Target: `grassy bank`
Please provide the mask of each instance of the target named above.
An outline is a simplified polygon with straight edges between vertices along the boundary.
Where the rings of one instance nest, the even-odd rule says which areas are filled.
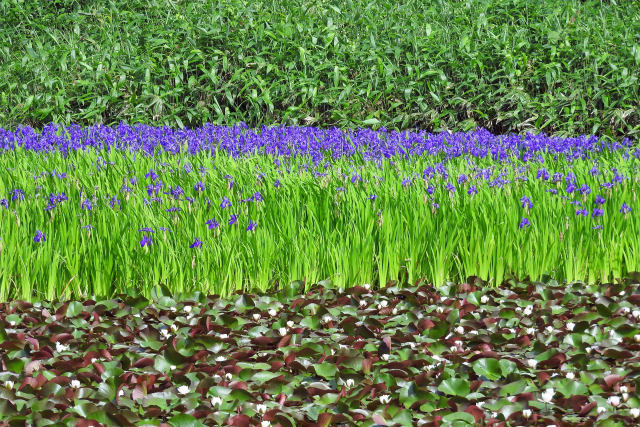
[[[610,145],[594,138],[503,137],[483,131],[467,134],[440,134],[326,130],[307,128],[246,129],[210,126],[185,132],[147,126],[81,129],[50,126],[42,136],[27,129],[1,133],[5,142],[0,159],[0,295],[1,299],[84,298],[91,295],[107,296],[126,291],[148,296],[153,284],[164,283],[174,292],[199,291],[226,295],[239,288],[262,289],[300,279],[312,284],[327,279],[337,286],[387,282],[414,283],[420,277],[437,285],[475,275],[496,285],[512,275],[536,280],[548,274],[560,280],[609,281],[640,269],[638,178],[638,151],[627,141]]]
[[[232,124],[242,120],[252,126],[278,124],[354,127],[383,125],[389,128],[467,131],[481,125],[495,133],[542,131],[563,136],[593,133],[614,138],[637,135],[640,129],[640,38],[640,3],[634,1],[440,0],[433,2],[351,1],[196,1],[124,0],[99,1],[61,0],[45,2],[11,0],[0,2],[0,125],[11,127],[24,124],[40,127],[47,123],[113,124],[122,121],[194,127],[203,123]]]

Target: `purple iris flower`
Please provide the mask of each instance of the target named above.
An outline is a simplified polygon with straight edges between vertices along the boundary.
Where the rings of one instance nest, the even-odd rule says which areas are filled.
[[[594,208],[592,213],[592,217],[600,217],[604,214],[604,210],[596,208]]]
[[[201,180],[194,185],[194,190],[198,191],[198,192],[206,190],[205,189],[205,185]]]
[[[277,189],[278,188],[282,185],[281,184],[279,180],[275,180],[274,185]]]
[[[236,223],[237,219],[237,215],[233,214],[232,214],[229,219],[228,224],[230,226]]]
[[[549,179],[549,173],[545,170],[547,169],[543,168],[537,171],[536,178],[539,179],[545,180],[545,181]]]
[[[576,216],[588,216],[589,214],[588,210],[584,209],[579,209],[577,210],[576,211]]]
[[[214,219],[213,218],[208,221],[204,223],[207,224],[209,229],[213,229],[218,228],[220,224]]]
[[[256,227],[257,227],[257,223],[254,222],[250,220],[247,229],[246,227],[246,231],[255,231]]]
[[[86,199],[82,202],[81,207],[83,209],[85,209],[91,211],[93,208],[93,206],[90,200]]]
[[[625,214],[626,214],[631,211],[631,208],[625,203],[623,203],[620,210],[620,213]]]
[[[8,200],[6,199],[0,199],[0,206],[1,206],[6,209],[8,209]]]
[[[203,242],[202,241],[200,238],[195,238],[194,242],[190,245],[190,248],[201,248]]]
[[[531,199],[527,196],[523,196],[520,200],[522,209],[523,208],[527,208],[528,209],[532,208],[532,204]]]
[[[17,201],[15,200],[21,201],[25,199],[25,195],[22,189],[15,189],[10,192],[11,196],[12,194],[11,200],[13,201]]]
[[[150,179],[153,181],[155,181],[158,179],[158,175],[156,173],[153,169],[149,169],[151,170],[145,175],[145,178]]]
[[[36,230],[36,233],[34,239],[33,237],[33,241],[36,243],[39,243],[45,241],[46,241],[46,237],[44,233],[39,230]]]
[[[522,218],[520,223],[519,226],[520,229],[531,226],[530,225],[530,222],[528,218],[524,217],[525,218]]]
[[[477,188],[474,184],[474,186],[470,186],[470,187],[467,192],[468,192],[469,195],[474,195],[478,193]]]
[[[143,247],[152,245],[153,242],[151,237],[147,235],[144,235],[140,242],[140,246]]]
[[[599,195],[597,195],[595,200],[595,204],[600,205],[604,204],[605,203],[605,199]]]
[[[233,206],[228,198],[228,197],[224,196],[222,199],[222,201],[220,207],[223,209],[229,207]]]

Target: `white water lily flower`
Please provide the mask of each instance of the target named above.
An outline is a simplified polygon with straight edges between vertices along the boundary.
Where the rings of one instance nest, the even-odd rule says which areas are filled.
[[[482,408],[484,406],[485,402],[481,401],[482,402],[478,402],[474,405],[477,406],[478,408]]]
[[[572,379],[572,381],[575,377],[575,374],[572,372],[568,372],[566,375],[566,376],[568,379]]]
[[[604,407],[598,407],[597,409],[597,413],[600,414],[606,412],[606,408]]]
[[[628,392],[628,387],[625,385],[621,385],[623,386],[620,386],[619,390],[621,393],[625,393]]]
[[[227,380],[231,380],[233,377],[234,376],[230,373],[226,373],[225,377]]]
[[[92,364],[97,362],[97,359],[95,358],[91,358],[91,361],[90,361]]]
[[[10,326],[15,326],[16,324],[16,322],[12,320],[10,321],[9,322]]]
[[[628,307],[622,307],[621,309],[621,313],[623,314],[627,314],[632,310]]]
[[[331,316],[327,314],[328,315],[324,315],[322,319],[324,323],[327,323],[331,321],[332,320]]]
[[[258,313],[254,313],[252,316],[254,320],[254,321],[258,321],[261,317],[262,316]]]
[[[481,303],[484,304],[488,303],[490,299],[489,296],[485,295],[483,295],[480,300]]]
[[[367,305],[367,302],[364,300],[360,300],[359,302],[359,306],[362,307],[363,307]]]
[[[622,397],[623,401],[627,402],[626,401],[628,400],[629,396],[629,394],[627,392],[623,392],[625,393],[622,393]]]
[[[367,283],[362,286],[367,290],[369,290],[371,286],[369,283]]]
[[[287,333],[287,329],[283,327],[281,327],[280,329],[279,327],[279,332],[280,336],[285,336]]]
[[[571,322],[568,322],[566,326],[569,331],[573,331],[575,326],[575,323]]]
[[[527,316],[531,315],[533,311],[533,307],[531,306],[527,306],[523,311],[523,315]]]
[[[353,379],[349,378],[350,379],[347,379],[346,383],[346,387],[349,388],[354,386],[355,385],[355,381]]]
[[[531,368],[536,368],[538,361],[534,359],[528,359],[527,361],[527,365]]]
[[[549,389],[545,389],[542,393],[542,400],[546,403],[552,402],[555,392],[553,388],[547,388]]]
[[[548,333],[553,333],[554,329],[554,327],[550,325],[545,328]]]
[[[396,315],[398,311],[396,307],[395,306],[392,310],[392,314],[395,315]]]
[[[226,357],[224,356],[219,356],[214,359],[218,362],[222,362],[226,360]]]
[[[464,334],[464,327],[460,326],[459,326],[455,328],[455,332],[461,335]]]
[[[261,421],[261,427],[267,427],[271,426],[271,422],[269,421]]]
[[[274,309],[270,309],[269,308],[268,313],[271,317],[273,317],[277,315],[277,311]]]
[[[530,409],[523,409],[522,414],[525,419],[528,419],[532,414],[532,410]]]
[[[15,383],[13,381],[9,380],[6,380],[4,384],[7,389],[11,390],[14,386]]]
[[[480,333],[476,330],[472,330],[467,333],[473,335],[477,335]]]
[[[172,371],[176,369],[177,368],[176,365],[170,365],[170,370],[172,370]]]
[[[120,397],[124,395],[124,389],[120,389],[118,392],[118,396]]]
[[[410,342],[409,345],[411,349],[415,349],[416,345],[416,343],[414,342]]]
[[[256,410],[258,413],[262,413],[262,414],[266,413],[267,409],[267,406],[264,404],[257,404],[256,406]]]
[[[222,403],[222,399],[220,397],[216,396],[215,396],[211,398],[211,405],[214,406],[221,405]]]
[[[173,332],[177,331],[178,327],[176,324],[171,324],[173,325],[170,325],[171,330],[175,331]]]
[[[640,417],[640,409],[638,408],[631,408],[630,410],[630,414],[631,416],[636,418]]]
[[[615,407],[619,406],[620,402],[620,397],[618,396],[610,396],[609,398],[608,396],[607,402],[611,405]]]
[[[292,320],[288,320],[290,321],[287,321],[287,325],[290,329],[291,328],[294,326],[294,322]]]
[[[388,301],[387,300],[383,300],[378,304],[378,308],[383,308],[387,307],[388,303]]]
[[[381,356],[384,361],[388,361],[390,356],[389,354],[384,354]]]
[[[229,338],[229,335],[227,334],[223,334],[225,333],[219,335],[220,340],[221,339],[225,339]]]
[[[185,305],[183,309],[186,313],[190,313],[192,310],[192,306],[188,305]]]
[[[636,334],[635,336],[634,334],[634,341],[639,342],[640,342],[640,334]]]
[[[59,352],[69,351],[70,347],[59,342],[56,342],[56,351]]]
[[[72,388],[76,388],[76,389],[81,387],[81,384],[79,380],[75,380],[75,379],[71,381],[70,385]]]
[[[453,352],[457,352],[458,348],[455,346],[451,346],[450,348],[450,352],[455,353]]]
[[[178,311],[177,310],[175,306],[171,306],[170,309],[170,311],[174,312]]]
[[[183,395],[184,395],[190,392],[189,386],[185,385],[181,385],[183,386],[179,386],[177,390],[178,392],[179,393]]]
[[[633,310],[632,312],[632,316],[635,318],[640,318],[640,310]]]
[[[531,335],[535,334],[535,328],[528,328],[524,331],[529,335]]]
[[[380,396],[379,400],[382,404],[386,404],[390,402],[391,399],[389,395],[384,395]]]
[[[437,307],[436,309],[437,313],[443,313],[444,309],[441,307]]]

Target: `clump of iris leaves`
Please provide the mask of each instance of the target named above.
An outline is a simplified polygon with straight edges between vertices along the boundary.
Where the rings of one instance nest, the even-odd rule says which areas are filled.
[[[481,424],[632,425],[640,422],[640,401],[636,392],[640,382],[640,274],[635,273],[612,284],[562,283],[546,278],[539,282],[511,280],[498,287],[487,287],[475,276],[460,284],[448,284],[437,289],[421,282],[409,288],[358,286],[341,290],[328,281],[310,285],[298,281],[260,295],[238,292],[226,298],[198,293],[172,297],[165,286],[156,287],[151,300],[125,295],[102,301],[25,302],[17,301],[0,304],[0,425],[165,425],[182,426],[215,425],[320,425],[466,425]]]

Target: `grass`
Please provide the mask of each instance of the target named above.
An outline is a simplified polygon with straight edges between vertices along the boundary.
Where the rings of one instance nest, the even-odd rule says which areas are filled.
[[[153,286],[162,282],[173,292],[199,291],[227,295],[238,289],[263,290],[298,279],[313,284],[326,280],[341,288],[366,283],[407,285],[422,278],[438,286],[476,276],[495,286],[512,277],[538,279],[548,276],[567,281],[606,282],[640,270],[640,246],[636,244],[640,221],[637,193],[639,151],[633,147],[595,143],[593,138],[562,140],[530,135],[527,139],[496,137],[483,131],[474,134],[440,135],[329,131],[295,128],[282,129],[206,128],[183,132],[160,128],[123,126],[112,129],[49,128],[39,139],[24,130],[7,134],[21,145],[0,154],[0,222],[0,300],[110,297],[117,293],[149,295]],[[299,150],[294,156],[275,155],[292,149]],[[111,149],[90,147],[108,141]]]
[[[252,126],[278,124],[353,127],[361,126],[466,131],[482,126],[497,134],[543,131],[555,135],[597,134],[608,138],[637,137],[640,130],[640,4],[636,1],[441,0],[430,2],[350,1],[264,1],[60,0],[45,2],[9,0],[0,2],[0,123],[5,126],[31,125],[40,128],[46,123],[115,124],[121,121],[164,124],[174,127],[195,127],[204,123],[233,124],[241,120]]]

